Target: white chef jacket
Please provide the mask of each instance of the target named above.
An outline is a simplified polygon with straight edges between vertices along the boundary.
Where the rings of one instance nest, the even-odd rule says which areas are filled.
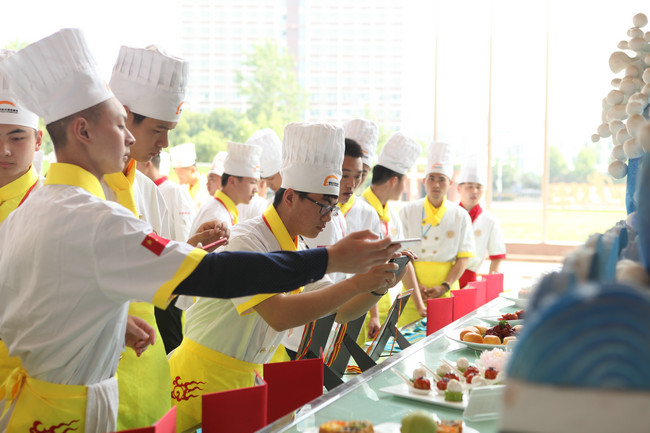
[[[468,269],[474,272],[478,271],[485,257],[488,256],[492,259],[505,258],[506,250],[505,244],[503,238],[501,227],[495,216],[490,212],[483,209],[472,224],[476,246],[476,256],[470,259]]]
[[[8,217],[0,228],[0,300],[0,337],[8,346],[10,355],[19,357],[30,376],[43,381],[64,384],[93,384],[109,378],[115,374],[124,339],[128,301],[135,297],[146,300],[164,308],[173,290],[199,263],[204,254],[184,243],[158,241],[149,224],[138,219],[122,205],[104,200],[101,187],[95,176],[76,166],[62,163],[84,181],[75,186],[62,184],[48,185],[57,169],[53,164],[45,185]]]
[[[256,194],[252,198],[248,204],[241,203],[237,205],[239,212],[239,221],[242,222],[255,217],[262,215],[268,206],[272,204],[272,202],[270,202],[266,199]]]
[[[234,298],[230,300],[199,298],[195,304],[187,310],[185,336],[191,340],[215,351],[239,360],[251,363],[263,364],[270,360],[287,331],[277,332],[252,308],[273,295],[268,295]],[[224,247],[223,251],[247,251],[268,252],[281,250],[280,244],[264,221],[264,217],[260,216],[237,224],[232,229],[229,244]],[[322,280],[304,286],[305,291],[316,290],[330,285],[331,281],[325,276]]]
[[[215,220],[226,223],[228,228],[232,228],[238,220],[238,214],[234,214],[224,205],[224,201],[219,199],[215,196],[203,205],[194,219],[191,229],[191,233],[195,233],[203,223]],[[225,195],[220,190],[216,195]]]
[[[157,234],[168,239],[172,238],[171,233],[168,209],[162,194],[154,182],[134,167],[131,169],[136,170],[133,186],[134,197],[139,218],[149,223]],[[114,202],[118,202],[117,195],[103,180],[101,183],[106,199]]]
[[[304,238],[304,241],[309,248],[317,248],[317,247],[333,245],[344,237],[347,231],[346,219],[340,211],[336,216],[332,217],[330,221],[326,223],[325,228],[314,238]],[[345,279],[347,275],[344,273],[336,272],[327,274],[333,282],[339,282]],[[288,346],[294,346],[290,342]]]
[[[347,224],[347,233],[352,233],[368,229],[377,234],[382,234],[382,225],[376,211],[363,199],[357,197],[354,204],[346,214],[345,217]]]
[[[420,243],[410,248],[417,255],[419,261],[432,262],[453,262],[458,257],[471,257],[475,250],[471,220],[467,211],[456,204],[446,200],[446,211],[439,224],[434,227],[428,224],[423,227],[422,222],[426,217],[424,206],[425,198],[407,203],[400,212],[404,227],[404,235],[408,238],[423,238]]]
[[[157,185],[164,198],[169,214],[171,233],[171,239],[184,242],[188,240],[191,234],[190,229],[195,215],[194,206],[188,192],[181,186],[174,182],[169,181],[165,176],[160,183],[156,182]]]
[[[205,203],[210,201],[213,196],[211,196],[207,188],[207,177],[202,173],[199,178],[198,184],[194,188],[190,188],[189,185],[186,185],[187,190],[191,197],[194,204],[195,213],[198,212]]]
[[[389,221],[385,222],[380,219],[379,223],[381,229],[380,234],[382,238],[387,236],[391,236],[391,239],[404,239],[404,234],[402,224],[399,212],[390,203],[387,203],[389,214]],[[362,201],[374,210],[375,210],[366,199],[365,197],[361,196],[357,198],[360,202]],[[379,214],[375,211],[376,215]]]

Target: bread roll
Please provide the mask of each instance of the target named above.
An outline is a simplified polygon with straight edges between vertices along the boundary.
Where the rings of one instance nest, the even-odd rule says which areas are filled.
[[[494,335],[486,335],[483,340],[484,344],[487,344],[498,345],[502,344],[500,339],[498,336]]]
[[[476,333],[480,335],[480,334],[477,328],[473,326],[471,326],[464,328],[460,333],[460,339],[462,340],[465,334],[466,334],[469,332],[471,332]]]
[[[462,341],[474,343],[484,343],[483,338],[480,334],[473,332],[468,332],[462,337]]]

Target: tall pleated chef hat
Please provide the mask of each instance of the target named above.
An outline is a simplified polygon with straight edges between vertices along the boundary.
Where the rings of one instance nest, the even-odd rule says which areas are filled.
[[[271,128],[266,128],[254,133],[246,142],[247,144],[251,144],[259,146],[262,148],[262,153],[260,158],[261,174],[260,174],[263,179],[274,175],[280,171],[282,163],[282,143],[276,133]]]
[[[221,151],[216,154],[214,158],[211,166],[209,170],[209,174],[216,174],[222,176],[224,172],[224,163],[227,155],[227,151]]]
[[[59,31],[30,45],[10,56],[0,61],[0,72],[18,98],[25,107],[43,118],[46,125],[106,101],[114,96],[99,72],[96,62],[87,45],[83,32],[79,29],[68,28]]]
[[[467,158],[463,163],[461,167],[459,175],[456,181],[458,184],[467,183],[476,183],[484,186],[486,183],[486,167],[479,165],[476,157],[472,158]]]
[[[353,119],[344,123],[343,125],[345,137],[355,141],[361,146],[363,154],[362,161],[365,164],[371,167],[374,165],[376,157],[376,150],[378,139],[378,127],[374,122],[364,119]]]
[[[296,123],[289,124],[285,127],[283,149],[283,158],[281,171],[282,179],[282,188],[290,188],[302,192],[332,195],[338,195],[344,156],[344,133],[342,128],[328,123]]]
[[[453,149],[450,144],[442,142],[432,142],[429,146],[428,153],[426,174],[435,173],[443,174],[451,180],[453,176]]]
[[[196,162],[196,154],[195,147],[194,143],[185,143],[174,147],[170,147],[169,152],[170,152],[171,162],[172,168],[176,168],[187,167],[193,166]]]
[[[262,147],[252,144],[228,142],[227,147],[227,155],[224,164],[224,173],[235,176],[250,177],[260,179],[260,157],[262,153]]]
[[[36,114],[30,111],[21,104],[14,92],[10,87],[8,80],[3,79],[2,73],[0,73],[0,124],[18,125],[23,126],[37,130],[39,118]],[[0,49],[0,62],[4,59],[10,57],[16,51]]]
[[[112,72],[110,83],[111,88],[120,102],[129,108],[131,112],[155,119],[170,122],[177,122],[180,118],[184,102],[189,70],[189,64],[185,60],[169,55],[162,49],[153,44],[143,49],[122,46]]]
[[[407,173],[412,167],[421,153],[420,145],[410,138],[400,132],[396,132],[385,144],[379,156],[377,165],[381,165],[402,175]]]

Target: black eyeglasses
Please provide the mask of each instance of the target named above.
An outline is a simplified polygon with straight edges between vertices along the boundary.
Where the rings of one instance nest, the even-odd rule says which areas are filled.
[[[303,197],[320,207],[320,212],[319,210],[320,215],[324,216],[330,213],[331,213],[333,217],[337,215],[339,211],[339,207],[335,205],[326,205],[318,202],[306,195]]]

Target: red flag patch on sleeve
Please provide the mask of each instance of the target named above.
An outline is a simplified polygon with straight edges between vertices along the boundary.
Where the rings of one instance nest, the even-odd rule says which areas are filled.
[[[163,251],[165,247],[170,241],[170,240],[163,238],[152,232],[146,236],[141,244],[143,246],[158,256],[160,256]]]

